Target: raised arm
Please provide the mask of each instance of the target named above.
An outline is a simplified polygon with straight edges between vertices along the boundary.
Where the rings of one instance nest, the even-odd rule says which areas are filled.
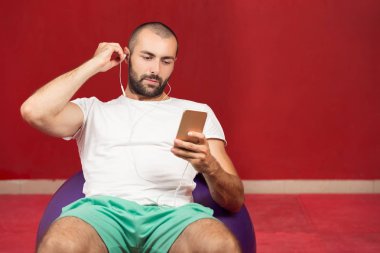
[[[203,133],[192,132],[192,136],[199,138],[197,144],[176,139],[172,151],[175,155],[189,161],[195,169],[203,174],[209,187],[212,198],[221,206],[230,211],[235,212],[239,211],[244,202],[244,191],[242,183],[233,165],[224,148],[224,144],[221,140],[213,139],[206,139]]]
[[[78,67],[56,78],[43,86],[28,98],[22,105],[20,109],[21,114],[24,120],[34,127],[43,132],[53,136],[60,137],[72,136],[81,126],[83,122],[83,114],[77,105],[69,102],[72,97],[89,78],[100,72],[104,72],[119,64],[120,61],[125,59],[126,55],[118,43],[100,43],[93,57]]]

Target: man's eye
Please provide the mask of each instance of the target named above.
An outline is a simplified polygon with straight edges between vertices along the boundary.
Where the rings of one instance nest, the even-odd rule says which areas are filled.
[[[143,59],[148,60],[152,59],[152,57],[150,56],[142,56]]]
[[[163,61],[164,64],[167,65],[171,64],[173,62],[171,61]]]

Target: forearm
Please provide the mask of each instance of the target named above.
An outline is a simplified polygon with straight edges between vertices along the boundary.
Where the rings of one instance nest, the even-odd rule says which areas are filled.
[[[203,173],[204,176],[208,184],[212,198],[221,206],[230,211],[235,212],[239,211],[244,202],[244,191],[242,183],[239,177],[228,173],[221,167],[219,163],[215,160],[211,165],[210,172],[208,173]]]
[[[51,81],[39,89],[22,104],[21,111],[23,117],[36,118],[53,117],[59,113],[70,100],[77,91],[89,78],[97,73],[96,66],[91,59],[75,69],[60,76]]]

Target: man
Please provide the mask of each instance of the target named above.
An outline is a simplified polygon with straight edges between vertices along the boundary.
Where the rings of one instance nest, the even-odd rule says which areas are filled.
[[[223,131],[213,112],[207,105],[170,97],[163,91],[173,71],[178,49],[177,39],[173,31],[162,23],[154,22],[141,25],[132,34],[128,46],[123,49],[116,43],[100,43],[93,57],[77,68],[56,78],[42,87],[24,102],[21,108],[22,117],[34,127],[50,135],[77,141],[85,179],[84,192],[86,196],[64,208],[61,215],[50,227],[38,247],[39,252],[240,252],[238,243],[229,230],[220,222],[212,217],[212,210],[192,202],[193,180],[197,172],[203,174],[210,189],[213,199],[223,207],[233,212],[239,210],[243,203],[243,186],[224,148],[225,143]],[[70,100],[76,92],[89,78],[98,73],[107,71],[126,60],[129,65],[129,77],[125,94],[104,104],[94,97]],[[187,109],[208,112],[204,133],[192,132],[188,134],[197,139],[195,143],[175,139],[182,112]]]

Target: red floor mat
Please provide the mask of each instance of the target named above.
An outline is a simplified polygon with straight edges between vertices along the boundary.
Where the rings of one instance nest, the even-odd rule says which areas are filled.
[[[254,223],[257,239],[257,253],[320,252],[335,253],[348,252],[359,252],[376,253],[380,252],[380,195],[361,195],[246,195],[246,204]],[[36,232],[39,220],[51,196],[45,195],[0,195],[0,253],[20,253],[33,252]]]
[[[361,195],[250,195],[246,197],[246,203],[254,222],[257,238],[257,249],[259,253],[274,252],[278,253],[299,252],[326,252],[330,253],[351,252],[380,252],[380,195]]]
[[[39,221],[47,204],[51,197],[48,195],[0,195],[0,253],[27,253],[34,252],[36,233]]]

